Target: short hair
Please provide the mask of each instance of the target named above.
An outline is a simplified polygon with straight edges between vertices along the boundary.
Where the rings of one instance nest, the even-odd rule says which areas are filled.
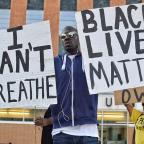
[[[71,26],[67,26],[63,28],[62,32],[66,30],[72,31],[76,31],[77,33],[77,29],[75,27]]]

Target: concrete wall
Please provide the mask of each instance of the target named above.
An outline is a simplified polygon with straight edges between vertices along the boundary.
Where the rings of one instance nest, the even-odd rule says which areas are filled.
[[[11,144],[40,144],[41,136],[41,127],[36,127],[32,124],[19,124],[5,123],[1,123],[0,126],[0,144],[9,144],[11,141]]]

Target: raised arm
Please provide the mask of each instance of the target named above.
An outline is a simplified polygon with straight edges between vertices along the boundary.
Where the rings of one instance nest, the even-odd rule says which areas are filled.
[[[131,116],[133,108],[132,104],[125,104],[126,107],[128,111],[130,116]]]

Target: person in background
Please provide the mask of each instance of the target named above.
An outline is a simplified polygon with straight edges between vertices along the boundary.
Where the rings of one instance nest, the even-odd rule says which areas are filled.
[[[44,118],[40,118],[42,117],[36,119],[35,121],[35,125],[40,126],[42,126],[42,131],[41,140],[41,144],[53,144],[52,135],[52,126],[53,128],[52,124],[48,125],[49,124],[45,123],[44,119],[47,119],[51,117],[51,111],[50,106],[46,111],[44,115]]]
[[[90,95],[89,92],[86,80],[85,72],[81,53],[80,49],[79,40],[78,36],[77,29],[71,26],[66,26],[63,30],[61,34],[61,40],[64,47],[64,52],[56,57],[55,57],[54,61],[55,65],[55,70],[57,90],[57,97],[58,101],[57,104],[51,107],[52,113],[52,118],[43,120],[45,124],[49,125],[49,124],[53,123],[53,129],[52,133],[53,137],[53,143],[56,144],[97,144],[99,143],[98,139],[99,137],[97,123],[97,111],[98,99],[98,95]]]
[[[131,104],[125,104],[126,107],[129,113],[131,121],[135,124],[134,137],[133,144],[144,144],[144,112],[142,112],[134,108],[135,107]],[[142,103],[142,104],[144,108],[144,103]]]

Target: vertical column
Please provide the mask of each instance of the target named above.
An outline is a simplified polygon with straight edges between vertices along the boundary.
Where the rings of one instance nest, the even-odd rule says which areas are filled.
[[[11,5],[10,18],[10,22],[9,27],[13,27],[21,25],[26,24],[26,16],[27,4],[27,0],[11,0]]]
[[[126,0],[110,0],[110,6],[118,6],[126,4]]]
[[[44,0],[44,18],[42,19],[46,20],[50,20],[51,34],[52,39],[52,43],[54,54],[54,56],[58,54],[59,40],[59,23],[60,7],[60,0]]]
[[[93,0],[77,0],[77,11],[80,11],[85,9],[89,9],[93,8]]]

